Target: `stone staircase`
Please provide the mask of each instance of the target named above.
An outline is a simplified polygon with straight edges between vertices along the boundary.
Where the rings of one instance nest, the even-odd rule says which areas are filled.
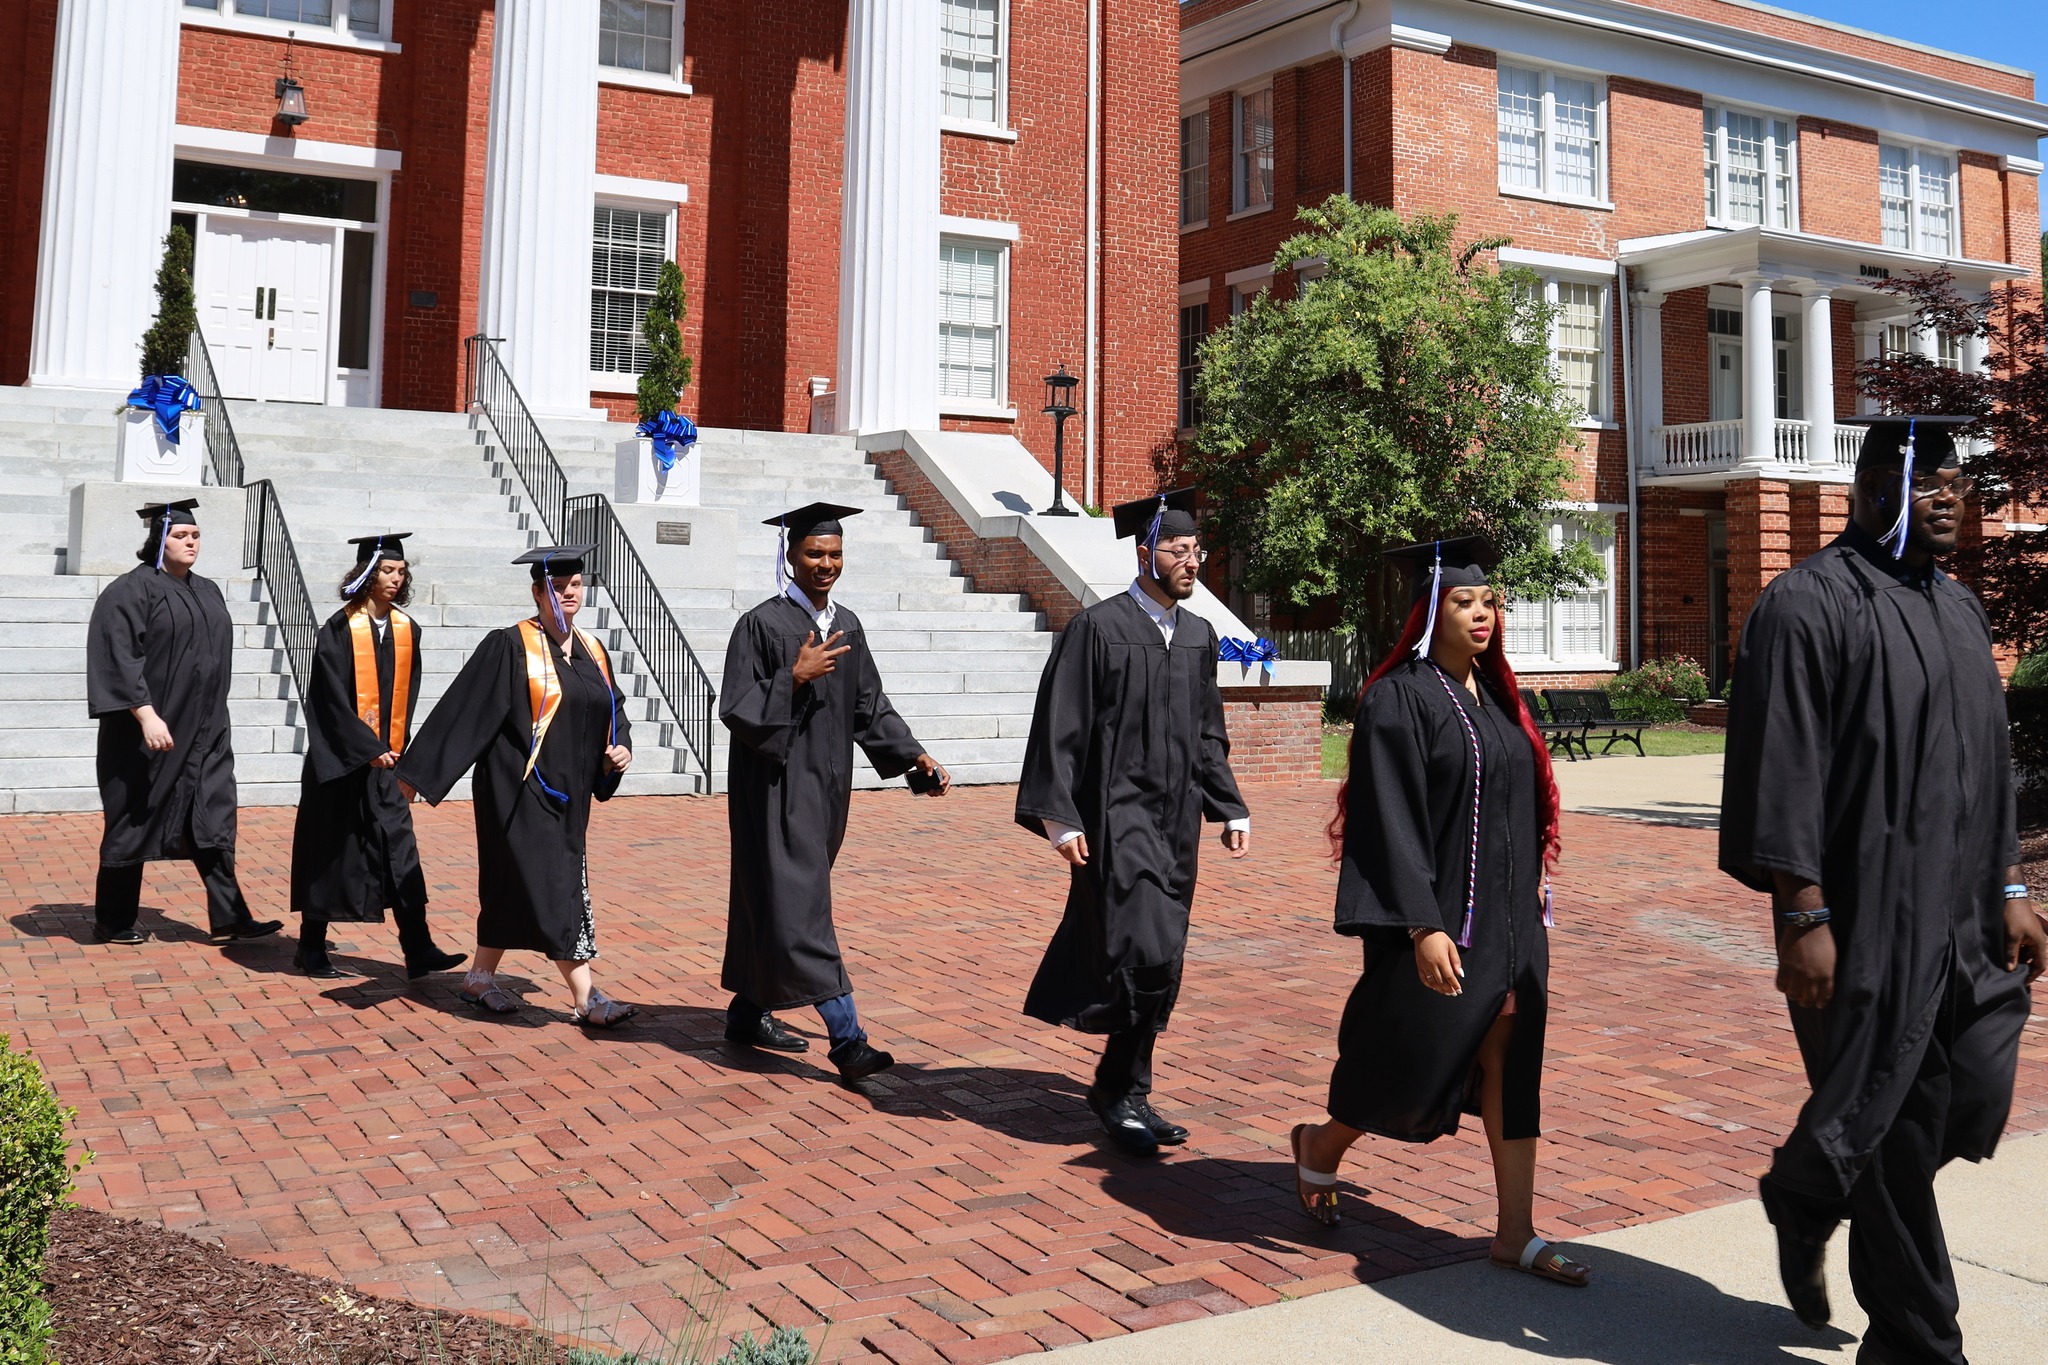
[[[1053,637],[1020,595],[976,593],[849,437],[703,428],[699,440],[704,505],[738,509],[738,589],[732,592],[664,589],[664,596],[717,686],[721,681],[726,645],[740,613],[775,594],[779,531],[763,520],[814,500],[862,508],[846,525],[846,569],[834,596],[861,616],[886,692],[921,741],[963,783],[1014,782],[1020,769],[1038,682]],[[543,422],[544,431],[575,493],[613,492],[614,444],[634,434],[629,423]],[[883,785],[863,759],[855,763],[855,786]]]
[[[839,595],[865,621],[886,688],[914,730],[963,783],[1016,780],[1037,681],[1051,638],[1020,597],[974,593],[847,438],[706,430],[703,502],[739,509],[741,591],[664,587],[669,606],[718,686],[726,642],[740,612],[775,592],[776,530],[757,523],[790,505],[823,498],[864,508],[848,529],[848,569]],[[346,539],[377,530],[410,530],[416,584],[410,612],[429,629],[423,669],[423,711],[432,706],[483,633],[530,613],[526,575],[507,561],[543,535],[516,475],[492,447],[489,427],[465,415],[235,403],[232,411],[249,476],[275,481],[317,613],[325,618],[352,557]],[[94,809],[93,724],[85,715],[83,658],[90,605],[107,580],[63,575],[70,487],[113,473],[113,398],[100,394],[0,388],[0,625],[15,647],[0,663],[0,699],[11,719],[0,739],[0,811]],[[232,697],[238,777],[245,805],[295,802],[304,740],[295,692],[269,604],[239,563],[240,545],[207,542],[199,571],[221,583],[239,630]],[[582,617],[607,643],[634,709],[636,760],[626,794],[701,791],[707,784],[601,593]],[[612,447],[631,427],[593,422],[547,424],[574,492],[611,491]],[[718,786],[723,787],[725,730],[714,726]],[[856,785],[880,785],[864,761],[856,764]]]

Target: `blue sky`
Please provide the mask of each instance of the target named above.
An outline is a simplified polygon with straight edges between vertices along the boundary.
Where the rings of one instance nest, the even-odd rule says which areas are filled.
[[[1769,0],[1780,7],[1963,54],[1987,58],[2036,72],[2037,80],[2048,73],[2048,4],[2040,0],[1948,0],[1944,3],[1911,3],[1907,0]],[[2043,206],[2048,208],[2048,178],[2044,178]]]

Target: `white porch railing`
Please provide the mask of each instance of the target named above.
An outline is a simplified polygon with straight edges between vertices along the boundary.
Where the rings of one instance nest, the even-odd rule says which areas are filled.
[[[1744,464],[1744,421],[1738,419],[1664,426],[1653,429],[1650,467],[1646,472],[1652,476],[1696,475],[1729,472]],[[1802,420],[1774,419],[1771,429],[1771,449],[1759,466],[1787,471],[1807,471],[1812,467],[1809,424]],[[1837,427],[1833,440],[1834,462],[1845,470],[1853,468],[1861,437],[1861,429]]]

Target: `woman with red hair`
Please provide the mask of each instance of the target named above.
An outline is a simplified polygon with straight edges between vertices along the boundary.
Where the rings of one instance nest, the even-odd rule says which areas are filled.
[[[1463,537],[1388,552],[1416,574],[1414,601],[1402,638],[1361,689],[1347,780],[1330,830],[1341,859],[1335,929],[1364,941],[1364,970],[1344,1010],[1325,1123],[1296,1125],[1291,1136],[1304,1212],[1326,1226],[1339,1222],[1335,1174],[1347,1150],[1367,1132],[1411,1143],[1456,1132],[1463,1112],[1482,1118],[1495,1170],[1499,1212],[1491,1258],[1496,1264],[1582,1288],[1591,1272],[1534,1233],[1533,1204],[1547,997],[1547,870],[1558,848],[1558,797],[1548,755],[1505,658],[1498,598],[1486,579],[1498,556],[1483,537]]]

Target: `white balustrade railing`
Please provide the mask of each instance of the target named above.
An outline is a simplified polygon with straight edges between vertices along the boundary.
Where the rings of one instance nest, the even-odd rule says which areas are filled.
[[[1834,438],[1835,459],[1838,466],[1853,469],[1860,452],[1864,428],[1851,426],[1836,426]]]
[[[1775,419],[1772,427],[1773,447],[1773,461],[1784,467],[1804,470],[1808,464],[1808,447],[1809,427],[1806,422],[1797,420]]]
[[[1652,430],[1652,475],[1710,474],[1731,471],[1744,463],[1744,421],[1730,420],[1661,426]],[[1810,425],[1802,420],[1774,419],[1771,429],[1771,451],[1761,467],[1769,469],[1806,471],[1817,467],[1812,458]],[[1833,440],[1834,463],[1845,468],[1853,468],[1862,435],[1859,428],[1837,427]]]

